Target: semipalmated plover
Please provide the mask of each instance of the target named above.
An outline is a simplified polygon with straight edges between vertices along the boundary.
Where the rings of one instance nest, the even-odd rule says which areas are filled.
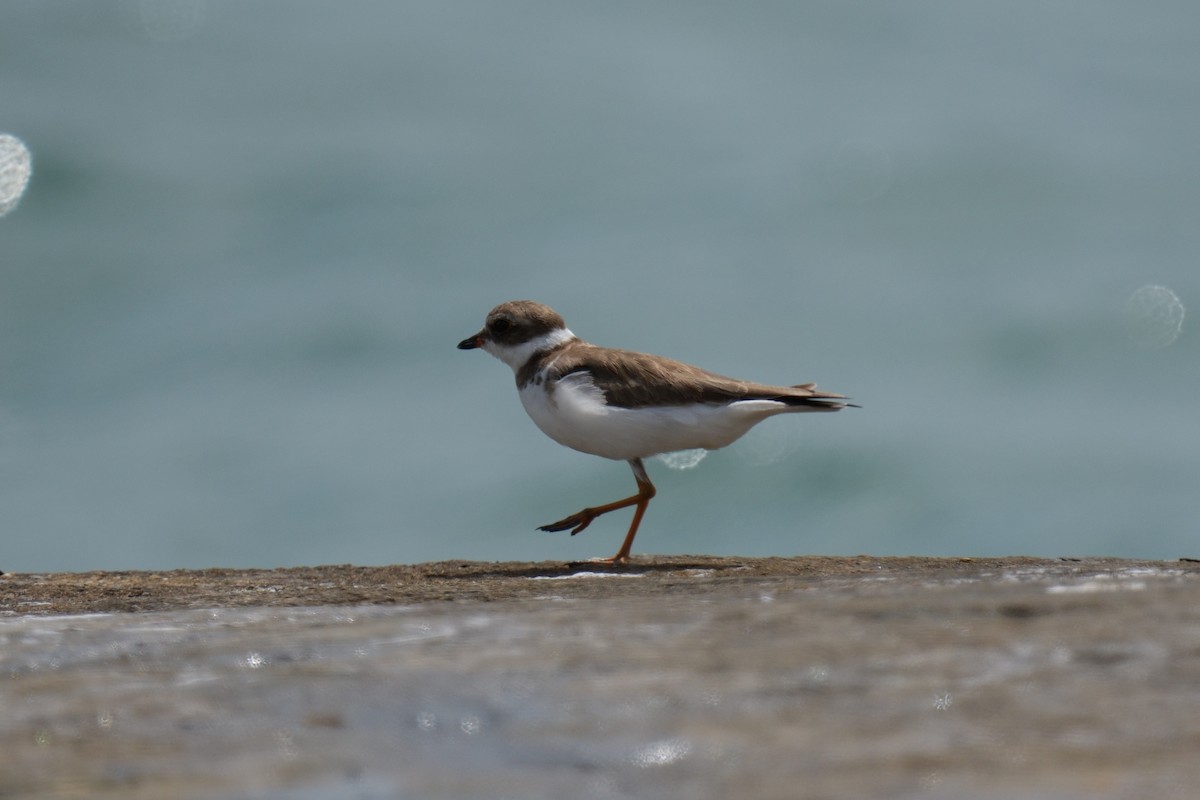
[[[567,328],[562,317],[548,306],[528,300],[503,302],[489,312],[483,329],[458,344],[459,349],[481,348],[513,368],[522,405],[538,427],[554,441],[580,451],[630,463],[639,490],[633,496],[581,511],[539,528],[544,531],[570,530],[573,536],[586,528],[598,515],[636,505],[632,522],[622,546],[612,558],[598,560],[616,564],[627,562],[638,527],[655,489],[646,472],[642,459],[653,455],[696,448],[715,449],[729,445],[762,420],[780,413],[839,410],[850,405],[845,396],[817,390],[815,384],[775,386],[730,379],[669,358],[594,345],[581,340]]]

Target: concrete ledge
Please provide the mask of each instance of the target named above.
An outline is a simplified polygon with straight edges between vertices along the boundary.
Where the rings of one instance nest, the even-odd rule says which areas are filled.
[[[1035,558],[828,557],[810,556],[754,558],[687,556],[641,556],[622,568],[595,563],[454,561],[375,567],[340,565],[267,569],[231,569],[25,574],[0,575],[0,614],[63,614],[159,611],[176,609],[421,603],[437,601],[494,601],[540,596],[548,593],[546,581],[554,581],[554,595],[575,598],[649,595],[663,592],[698,591],[740,583],[785,581],[793,585],[818,587],[862,580],[887,580],[916,586],[947,581],[1050,581],[1125,574],[1132,570],[1168,571],[1200,575],[1200,563],[1192,560],[1157,561],[1099,558]],[[615,576],[637,576],[640,580],[608,581]]]
[[[1105,559],[737,558],[652,556],[615,570],[590,564],[449,562],[404,566],[19,575],[0,576],[0,794],[5,798],[328,798],[455,797],[463,800],[589,798],[845,798],[1040,800],[1192,800],[1200,776],[1200,563]]]

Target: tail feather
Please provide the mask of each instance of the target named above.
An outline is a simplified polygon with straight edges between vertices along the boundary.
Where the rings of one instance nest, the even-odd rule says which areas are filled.
[[[819,397],[804,397],[778,396],[770,399],[782,402],[791,407],[808,411],[837,411],[847,407],[861,407],[859,405],[841,400]]]
[[[798,391],[794,393],[780,394],[763,399],[769,399],[784,403],[789,406],[810,411],[837,411],[847,407],[861,408],[857,404],[850,402],[846,396],[830,392],[818,391],[815,383],[807,383],[788,387]]]

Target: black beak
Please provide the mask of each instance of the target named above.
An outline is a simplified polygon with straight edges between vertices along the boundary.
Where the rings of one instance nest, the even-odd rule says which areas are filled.
[[[457,348],[464,350],[475,349],[481,347],[483,340],[483,332],[469,337],[458,343]]]

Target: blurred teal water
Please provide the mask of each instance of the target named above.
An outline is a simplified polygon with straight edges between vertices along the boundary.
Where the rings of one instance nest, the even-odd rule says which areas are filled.
[[[1185,310],[1196,305],[1200,159],[1200,7],[1176,2],[1148,10],[1119,3],[799,4],[301,3],[293,2],[11,2],[0,8],[0,131],[18,137],[32,153],[33,175],[20,202],[0,222],[0,569],[14,571],[585,557],[612,553],[627,524],[613,515],[576,538],[535,532],[535,526],[633,490],[627,467],[563,449],[541,435],[522,413],[507,367],[454,347],[498,301],[529,296],[555,306],[584,339],[675,356],[735,376],[781,383],[808,381],[855,396],[865,408],[830,416],[776,419],[688,470],[649,465],[659,489],[634,550],[726,554],[869,553],[1196,556],[1200,512],[1200,348]]]

